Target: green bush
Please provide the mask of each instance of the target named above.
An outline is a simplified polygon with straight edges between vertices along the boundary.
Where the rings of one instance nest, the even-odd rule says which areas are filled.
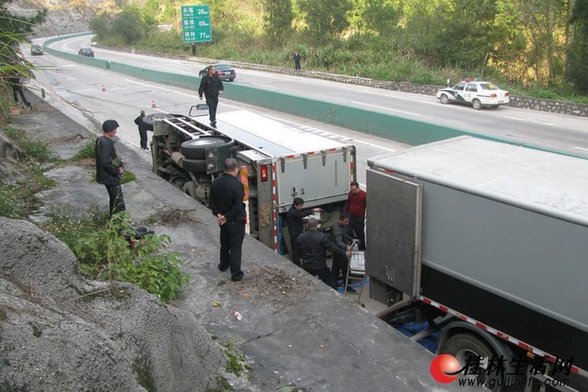
[[[90,159],[94,159],[95,157],[95,143],[97,143],[93,140],[91,140],[86,142],[78,152],[72,158],[72,160],[77,161],[75,160]]]
[[[188,275],[180,269],[182,261],[177,253],[164,251],[171,243],[170,237],[166,235],[148,235],[141,239],[134,240],[134,231],[127,211],[115,215],[103,225],[97,224],[92,215],[79,219],[63,216],[55,216],[45,227],[59,238],[64,240],[73,251],[78,259],[80,272],[93,279],[126,281],[134,284],[157,296],[164,302],[169,302],[175,298],[179,290],[189,282]]]
[[[17,198],[17,187],[13,185],[0,185],[0,216],[11,218],[23,218],[23,212],[21,207]]]
[[[56,155],[49,147],[47,143],[39,138],[34,138],[29,136],[20,129],[10,128],[8,127],[3,130],[6,136],[10,138],[16,145],[18,145],[29,158],[42,162],[49,162],[56,159]]]

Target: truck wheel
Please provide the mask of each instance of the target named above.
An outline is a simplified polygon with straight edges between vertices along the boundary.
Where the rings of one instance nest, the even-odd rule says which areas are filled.
[[[496,366],[496,362],[499,358],[492,348],[481,339],[471,334],[465,333],[458,333],[449,337],[439,352],[453,355],[459,362],[463,368],[466,364],[470,364],[470,370],[472,365],[477,363],[478,357],[487,358],[489,362]],[[486,380],[484,386],[489,389],[496,392],[504,392],[510,390],[505,385],[504,374],[501,374],[494,369],[487,375],[487,369],[479,368],[479,374],[475,374],[466,375],[466,377],[482,378]]]
[[[220,136],[202,136],[197,139],[186,141],[181,144],[181,152],[187,159],[205,159],[206,149],[212,147],[216,147],[220,149],[230,149],[234,144],[234,140],[228,137]]]
[[[449,99],[447,95],[446,94],[442,94],[440,98],[440,102],[443,104],[447,104],[449,103]]]
[[[206,171],[206,160],[202,159],[203,160],[189,159],[183,159],[182,164],[183,168],[187,171],[195,173],[205,173]]]
[[[478,99],[474,99],[472,102],[473,108],[476,110],[480,110],[482,107],[481,101]]]

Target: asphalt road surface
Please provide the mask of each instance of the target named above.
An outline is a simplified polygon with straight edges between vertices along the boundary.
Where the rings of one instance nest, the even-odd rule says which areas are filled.
[[[588,156],[588,118],[558,114],[516,108],[505,106],[493,110],[489,109],[477,111],[467,106],[440,104],[435,97],[373,88],[303,77],[270,73],[244,69],[237,69],[237,79],[234,83],[336,103],[354,106],[360,108],[479,133],[516,140],[565,151],[578,155]],[[206,64],[198,62],[138,55],[95,48],[96,57],[151,69],[190,75],[196,75]],[[84,36],[57,42],[51,47],[76,54],[80,47],[88,46],[92,36]]]

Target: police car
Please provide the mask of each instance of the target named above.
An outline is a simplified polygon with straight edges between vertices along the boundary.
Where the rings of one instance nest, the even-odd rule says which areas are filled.
[[[474,109],[478,110],[484,107],[489,107],[496,108],[500,105],[509,104],[509,92],[501,89],[493,83],[485,81],[481,81],[473,79],[465,79],[454,86],[441,89],[437,92],[436,96],[442,104],[453,103],[459,103],[472,105]]]

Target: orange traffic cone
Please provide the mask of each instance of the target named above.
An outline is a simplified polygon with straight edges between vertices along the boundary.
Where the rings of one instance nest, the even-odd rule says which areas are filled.
[[[157,106],[155,100],[156,99],[153,99],[151,104],[151,108],[157,108]]]
[[[106,91],[106,89],[104,85],[102,85],[101,91],[104,92]]]

